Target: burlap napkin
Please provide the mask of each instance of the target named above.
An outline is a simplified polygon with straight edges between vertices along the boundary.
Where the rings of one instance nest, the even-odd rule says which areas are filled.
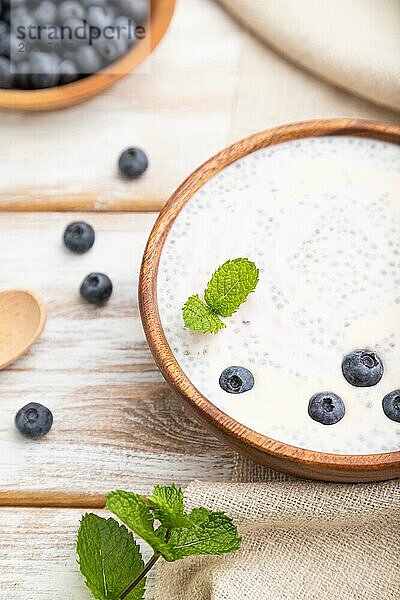
[[[400,0],[219,0],[238,20],[254,32],[271,47],[291,60],[332,83],[378,104],[400,111]]]
[[[202,557],[161,565],[158,572],[156,600],[400,600],[400,482],[348,485],[291,480],[256,483],[211,484],[195,482],[186,489],[186,501],[189,508],[200,505],[229,513],[235,520],[243,537],[242,549],[235,554],[222,557]]]

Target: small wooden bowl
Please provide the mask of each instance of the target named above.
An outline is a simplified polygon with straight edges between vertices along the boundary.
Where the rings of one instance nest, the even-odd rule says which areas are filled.
[[[64,108],[78,104],[87,100],[107,89],[134,70],[151,52],[161,40],[167,29],[173,15],[175,6],[175,0],[151,0],[151,14],[149,28],[150,41],[139,42],[126,54],[122,58],[103,70],[78,81],[58,87],[39,90],[8,90],[0,89],[0,108],[34,112],[48,111]]]
[[[139,299],[141,316],[145,333],[152,353],[164,377],[182,397],[187,404],[211,431],[239,452],[264,465],[296,476],[329,481],[354,482],[383,480],[400,477],[400,451],[365,455],[344,455],[316,452],[282,443],[257,433],[241,424],[220,410],[198,391],[182,371],[167,342],[161,323],[157,300],[157,277],[160,258],[168,232],[181,209],[197,190],[222,169],[243,156],[265,147],[287,141],[315,136],[346,135],[374,138],[400,144],[400,127],[383,123],[362,120],[334,119],[311,121],[286,125],[255,134],[232,145],[209,160],[188,177],[171,197],[160,214],[148,241],[143,258],[139,284]]]

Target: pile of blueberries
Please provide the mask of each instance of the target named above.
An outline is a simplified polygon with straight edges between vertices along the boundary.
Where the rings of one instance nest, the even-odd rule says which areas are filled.
[[[384,367],[381,359],[375,352],[368,350],[356,350],[346,355],[342,362],[342,373],[348,383],[356,387],[369,387],[377,385],[382,378],[384,371]],[[336,394],[332,392],[322,392],[316,394],[310,399],[308,409],[309,416],[314,420],[324,425],[332,425],[339,422],[345,416],[345,405],[342,399]],[[222,373],[219,380],[220,387],[225,391],[232,394],[239,394],[251,390],[254,385],[254,377],[248,369],[240,366],[232,366],[225,369]],[[400,388],[385,395],[382,401],[383,412],[388,418],[396,422],[400,422]]]
[[[50,410],[41,404],[34,402],[30,402],[18,411],[15,418],[15,425],[22,435],[28,438],[35,439],[41,438],[49,432],[53,423],[53,416]],[[82,221],[76,221],[68,225],[63,234],[64,245],[71,251],[77,254],[83,254],[90,250],[95,242],[95,231],[91,225]],[[105,304],[111,296],[113,291],[113,286],[109,277],[103,273],[90,273],[84,279],[80,288],[80,293],[83,299],[92,304],[99,305]],[[119,170],[121,175],[127,178],[135,179],[141,176],[146,170],[148,166],[148,160],[146,155],[141,149],[133,147],[124,151],[119,158]]]
[[[145,38],[148,33],[145,26],[150,14],[150,0],[0,0],[0,88],[13,89],[37,89],[48,88],[66,84],[99,71],[120,58],[139,40]]]

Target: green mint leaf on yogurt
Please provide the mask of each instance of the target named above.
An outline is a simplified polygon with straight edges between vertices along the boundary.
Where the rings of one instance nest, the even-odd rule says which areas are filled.
[[[259,280],[259,271],[254,263],[246,258],[237,258],[226,262],[217,269],[211,278],[204,293],[205,303],[196,295],[190,297],[183,307],[183,319],[186,327],[195,331],[206,333],[216,333],[226,326],[219,317],[228,317],[237,311],[241,304],[247,300],[249,294],[254,291]]]
[[[182,311],[183,315],[183,319],[186,327],[194,331],[205,333],[211,333],[215,334],[226,326],[214,311],[203,302],[201,300],[198,295],[192,295],[187,301],[183,307]]]
[[[80,569],[90,591],[97,600],[116,600],[120,598],[121,591],[142,571],[144,565],[139,548],[132,535],[127,529],[112,518],[105,519],[93,514],[86,514],[82,519],[78,533],[77,544],[77,551]],[[145,588],[145,579],[141,579],[137,586],[125,597],[129,600],[143,600]]]
[[[204,297],[207,304],[216,314],[224,317],[228,317],[238,310],[241,304],[245,302],[249,294],[255,290],[259,279],[259,271],[254,263],[246,258],[238,258],[233,260],[229,260],[219,267],[213,275],[205,291]]]

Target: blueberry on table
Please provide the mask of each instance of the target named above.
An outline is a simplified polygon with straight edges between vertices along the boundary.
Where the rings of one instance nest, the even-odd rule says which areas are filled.
[[[382,404],[383,410],[386,416],[390,419],[396,422],[400,423],[400,388],[387,394],[383,399]]]
[[[342,399],[336,394],[332,392],[324,392],[313,395],[309,402],[308,411],[310,417],[314,420],[324,425],[330,425],[335,424],[343,418],[345,414],[345,407]]]
[[[148,165],[148,160],[146,154],[139,148],[132,147],[125,150],[122,154],[119,159],[119,169],[121,174],[125,177],[133,179],[140,177],[147,169]]]
[[[382,379],[384,368],[381,360],[375,352],[368,350],[358,350],[352,352],[345,356],[342,363],[342,371],[345,378],[351,385],[358,387],[370,387],[376,385]]]
[[[72,222],[66,229],[64,233],[64,244],[72,251],[79,254],[82,254],[86,252],[93,246],[95,239],[95,233],[92,226],[85,222]]]
[[[220,375],[219,382],[220,387],[225,391],[232,394],[239,394],[251,390],[254,385],[254,378],[251,372],[246,368],[239,366],[232,366],[225,369]]]
[[[50,410],[46,407],[38,403],[32,402],[26,405],[17,412],[15,419],[15,425],[22,435],[28,438],[36,439],[45,436],[50,430],[53,423],[53,416]]]
[[[85,277],[80,289],[81,296],[88,302],[94,304],[101,304],[107,301],[111,297],[113,289],[112,283],[110,279],[107,275],[100,273],[91,273]]]

